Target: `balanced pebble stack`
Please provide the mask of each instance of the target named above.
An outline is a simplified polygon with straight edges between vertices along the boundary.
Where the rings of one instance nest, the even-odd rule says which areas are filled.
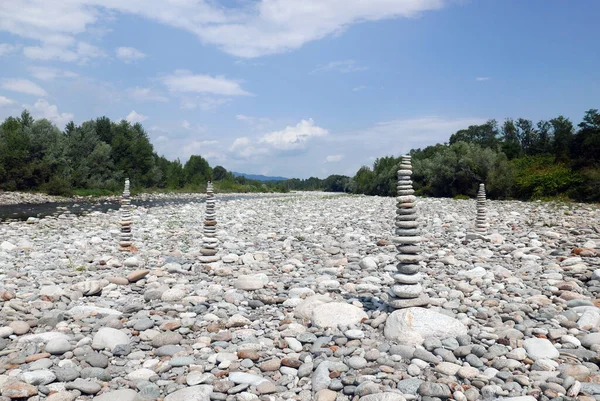
[[[487,219],[486,215],[487,211],[486,204],[486,197],[485,186],[482,182],[479,187],[476,204],[477,213],[476,222],[476,231],[480,233],[487,233]]]
[[[216,228],[217,220],[216,222],[215,201],[216,203],[212,183],[209,181],[207,185],[206,210],[205,219],[203,227],[203,243],[200,252],[202,256],[200,256],[200,261],[207,263],[218,261],[221,257],[217,256],[218,248],[218,240],[216,237]]]
[[[121,222],[120,220],[121,230],[119,244],[120,251],[131,251],[132,239],[131,227],[132,223],[131,211],[130,198],[130,183],[129,179],[125,179],[125,184],[124,191],[121,200],[121,205],[120,209],[121,215]]]
[[[395,283],[391,289],[391,294],[390,306],[397,309],[424,305],[428,304],[428,298],[423,292],[421,281],[422,277],[419,273],[421,258],[419,243],[421,242],[420,231],[418,227],[416,209],[416,198],[414,194],[411,177],[412,173],[411,157],[405,154],[402,158],[398,171],[397,194],[397,210],[395,236],[393,240],[399,253],[397,255],[397,273],[393,276]]]

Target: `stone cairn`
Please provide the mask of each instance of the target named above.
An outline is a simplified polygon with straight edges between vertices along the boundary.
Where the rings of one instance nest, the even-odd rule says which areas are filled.
[[[130,201],[130,182],[128,178],[125,181],[125,185],[123,194],[121,198],[121,208],[120,206],[121,219],[120,223],[121,227],[120,239],[119,241],[120,251],[131,251],[132,241],[132,235],[131,231],[132,219]]]
[[[200,252],[202,256],[200,256],[200,261],[207,263],[218,261],[220,258],[217,254],[218,240],[216,237],[216,228],[217,220],[216,222],[215,201],[216,203],[212,184],[209,180],[207,184],[206,211],[205,219],[203,227],[203,243]]]
[[[391,295],[390,306],[397,309],[426,305],[429,301],[420,282],[422,278],[419,272],[419,263],[422,259],[419,244],[421,239],[417,221],[416,206],[416,198],[414,194],[411,177],[412,173],[411,157],[405,154],[402,158],[398,171],[397,194],[397,212],[394,242],[399,253],[397,255],[397,273],[393,276],[395,283],[391,289]]]
[[[477,211],[476,224],[476,231],[480,233],[487,233],[487,220],[486,215],[487,211],[486,204],[486,198],[485,185],[482,183],[480,183],[478,192],[477,196],[476,207]]]

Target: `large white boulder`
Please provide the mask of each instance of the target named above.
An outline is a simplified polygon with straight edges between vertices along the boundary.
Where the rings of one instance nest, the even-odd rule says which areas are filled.
[[[414,307],[395,311],[388,318],[384,330],[385,337],[403,344],[412,345],[421,345],[426,338],[437,338],[442,339],[467,334],[468,330],[466,326],[456,319],[430,309]]]

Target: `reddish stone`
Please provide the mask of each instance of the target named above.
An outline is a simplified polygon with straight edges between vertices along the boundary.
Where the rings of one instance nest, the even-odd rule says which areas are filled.
[[[284,367],[285,366],[298,369],[302,364],[303,363],[298,360],[299,359],[286,357],[282,359],[281,363]]]
[[[249,359],[255,361],[259,360],[260,356],[256,350],[252,349],[242,349],[237,352],[237,354],[238,358],[243,359]]]
[[[26,398],[32,397],[38,393],[38,391],[36,387],[26,383],[22,382],[15,382],[2,387],[2,395],[11,399]]]
[[[51,357],[51,354],[47,353],[40,353],[36,354],[30,355],[25,358],[25,363],[28,363],[42,359],[49,358]]]

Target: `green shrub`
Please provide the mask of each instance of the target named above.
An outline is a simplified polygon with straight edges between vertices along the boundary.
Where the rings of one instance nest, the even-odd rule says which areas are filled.
[[[583,179],[579,173],[574,171],[564,163],[556,163],[553,156],[540,156],[536,157],[527,157],[515,159],[511,162],[514,166],[515,176],[515,183],[514,188],[516,196],[523,199],[538,199],[555,197],[561,194],[571,192],[577,187],[582,184]]]
[[[49,195],[66,196],[72,196],[72,189],[70,180],[64,177],[60,176],[53,176],[45,185],[45,190]]]
[[[471,199],[470,197],[466,195],[458,194],[453,197],[454,200],[467,200]]]

